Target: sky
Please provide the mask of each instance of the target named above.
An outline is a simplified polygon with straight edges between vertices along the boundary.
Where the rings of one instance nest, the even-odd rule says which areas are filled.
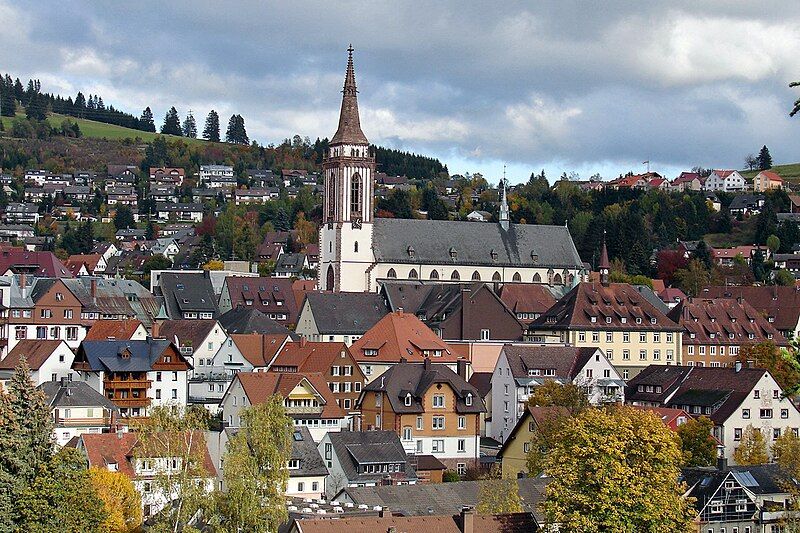
[[[362,128],[372,143],[439,157],[452,173],[479,172],[494,183],[502,176],[504,164],[511,183],[527,180],[531,172],[544,169],[549,179],[574,171],[584,179],[597,172],[607,180],[627,171],[642,172],[648,160],[651,169],[670,177],[692,167],[743,168],[745,157],[767,144],[776,164],[800,161],[800,116],[791,120],[787,113],[800,92],[787,86],[800,78],[800,14],[795,0],[729,1],[716,0],[626,1],[557,0],[486,2],[460,0],[368,2],[146,1],[132,2],[59,0],[1,1],[0,70],[22,78],[40,78],[43,90],[73,96],[78,90],[102,96],[105,103],[138,115],[146,105],[152,108],[159,126],[168,107],[175,105],[181,116],[191,109],[201,127],[208,110],[217,109],[224,123],[233,112],[243,115],[249,136],[262,144],[277,143],[295,134],[316,138],[331,137],[336,130],[348,45],[353,44]]]

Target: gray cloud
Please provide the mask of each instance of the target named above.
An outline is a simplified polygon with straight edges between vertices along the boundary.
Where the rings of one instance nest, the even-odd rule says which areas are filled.
[[[361,93],[362,123],[371,141],[457,160],[477,170],[506,160],[518,167],[635,168],[644,158],[671,169],[698,164],[713,166],[741,166],[744,155],[767,143],[777,161],[795,161],[800,150],[799,123],[787,118],[788,105],[797,97],[786,85],[800,76],[800,17],[791,0],[751,3],[716,1],[637,2],[603,1],[504,2],[502,10],[486,2],[236,2],[228,3],[193,1],[122,3],[40,1],[32,4],[0,0],[0,18],[10,22],[0,40],[1,49],[10,51],[3,68],[21,76],[39,76],[48,90],[98,92],[117,106],[135,113],[150,104],[159,118],[171,104],[182,113],[191,108],[200,118],[213,106],[224,116],[236,112],[244,114],[250,135],[262,142],[276,142],[294,133],[316,137],[330,136],[335,128],[346,46],[351,40],[357,49],[357,77]]]

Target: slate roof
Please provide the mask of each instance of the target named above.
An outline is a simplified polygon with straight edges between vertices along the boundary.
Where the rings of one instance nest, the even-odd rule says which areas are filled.
[[[275,266],[275,272],[285,273],[295,275],[300,275],[306,263],[306,258],[305,254],[299,253],[283,253],[278,259]]]
[[[203,319],[205,320],[168,320],[161,323],[158,329],[158,336],[163,338],[180,346],[191,346],[195,348],[201,347],[203,342],[217,325],[217,320]]]
[[[351,533],[373,533],[389,531],[396,531],[406,533],[461,533],[461,515],[445,516],[397,516],[375,517],[351,517],[334,519],[306,518],[297,519],[293,522],[301,533],[340,533],[344,531]],[[535,520],[529,513],[490,515],[485,516],[475,515],[473,521],[474,530],[486,533],[525,533],[539,529]]]
[[[138,319],[148,328],[152,323],[152,317],[156,315],[160,306],[159,301],[150,292],[137,282],[130,280],[94,278],[87,276],[81,278],[62,280],[71,293],[80,301],[84,312],[94,312],[110,315],[122,315]],[[95,283],[95,296],[92,298],[91,289],[92,279]]]
[[[356,86],[353,61],[351,47],[349,54],[343,91],[343,95],[338,127],[336,132],[330,141],[329,145],[344,144],[368,144],[368,140],[361,129],[358,107]]]
[[[491,380],[494,372],[473,372],[468,382],[471,385],[476,389],[482,398],[487,396],[491,389]]]
[[[439,383],[449,385],[456,397],[455,411],[462,414],[487,412],[484,403],[476,389],[446,365],[440,364],[430,364],[427,359],[424,364],[414,364],[403,361],[391,367],[363,388],[364,391],[381,392],[385,393],[395,413],[421,413],[425,411],[422,401],[423,396],[430,387]],[[412,397],[411,406],[405,406],[405,396],[410,393]],[[466,398],[468,394],[472,394],[472,405],[466,405]]]
[[[373,248],[376,261],[383,263],[418,263],[448,265],[453,264],[499,267],[505,266],[582,269],[583,265],[568,229],[563,226],[512,224],[505,230],[498,224],[476,224],[464,221],[451,221],[378,218],[374,220],[373,239]],[[451,256],[451,248],[456,254],[455,260]],[[413,256],[409,254],[409,247],[413,247]],[[492,252],[496,252],[496,259],[492,259]]]
[[[800,321],[800,291],[796,287],[772,286],[737,286],[733,287],[713,286],[704,288],[700,296],[706,298],[741,298],[769,320],[773,318],[772,326],[781,331],[794,331]]]
[[[219,323],[228,334],[248,334],[253,333],[277,335],[280,334],[295,336],[285,326],[270,318],[257,309],[246,307],[237,307],[219,316]]]
[[[328,471],[307,427],[301,425],[294,427],[292,438],[292,444],[291,459],[299,460],[299,469],[289,469],[289,477],[314,476],[328,476]]]
[[[544,314],[530,324],[529,330],[569,330],[573,329],[631,331],[682,331],[681,327],[670,319],[652,304],[631,285],[626,283],[612,283],[607,286],[592,282],[582,282],[575,287]]]
[[[20,362],[21,357],[25,357],[28,365],[32,370],[38,370],[64,341],[60,340],[50,340],[22,339],[17,342],[13,349],[9,352],[7,356],[0,361],[0,369],[5,370],[14,370]]]
[[[59,407],[100,407],[111,410],[116,411],[117,407],[108,398],[94,390],[91,386],[84,382],[80,381],[47,381],[37,387],[43,391],[46,397],[48,405],[51,409]]]
[[[556,370],[553,378],[571,382],[580,372],[586,364],[597,352],[598,348],[585,347],[524,345],[517,345],[507,344],[502,348],[506,356],[513,376],[517,379],[528,379],[530,370],[539,370],[541,376],[545,376],[545,370]]]
[[[229,295],[231,303],[231,309],[235,309],[240,306],[251,307],[265,313],[274,312],[287,313],[287,323],[296,324],[299,307],[294,296],[292,280],[286,278],[266,277],[255,278],[239,276],[227,276],[224,283]],[[252,306],[247,306],[245,302],[251,301]]]
[[[308,292],[306,296],[306,301],[310,307],[319,332],[324,335],[342,334],[347,335],[362,335],[373,326],[384,316],[390,312],[381,294],[371,293],[344,292],[334,293],[320,293]]]
[[[347,415],[342,408],[338,406],[333,395],[322,374],[318,373],[288,373],[266,372],[240,372],[233,378],[239,380],[251,404],[257,404],[265,402],[274,394],[279,394],[285,398],[290,394],[293,389],[305,379],[322,397],[325,401],[321,414],[305,414],[297,418],[343,418]]]
[[[374,464],[399,463],[404,465],[404,478],[410,480],[417,480],[417,474],[407,461],[407,457],[396,431],[355,431],[329,432],[328,437],[349,483],[379,482],[387,473],[358,473],[358,465]]]
[[[184,312],[199,312],[211,313],[213,317],[218,313],[217,302],[210,278],[203,273],[186,273],[164,272],[160,276],[159,287],[165,303],[168,316],[173,319],[182,319]]]
[[[765,199],[764,195],[742,194],[734,196],[729,206],[729,210],[734,210],[755,209],[759,208],[759,203],[763,203]]]
[[[148,340],[86,341],[82,342],[77,352],[73,368],[79,367],[86,361],[89,370],[94,371],[127,372],[147,372],[151,370],[154,363],[158,361],[166,349],[172,344],[168,341],[162,340],[146,339]],[[188,362],[179,355],[187,367],[191,368]],[[131,355],[125,358],[121,354],[126,351]]]

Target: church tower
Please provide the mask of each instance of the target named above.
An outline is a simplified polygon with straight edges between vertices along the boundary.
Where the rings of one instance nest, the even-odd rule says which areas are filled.
[[[373,201],[375,160],[370,154],[369,143],[360,126],[353,58],[352,44],[348,49],[348,57],[338,129],[330,142],[323,163],[324,184],[323,223],[320,232],[320,258],[318,276],[319,289],[331,291],[368,291],[367,273],[374,261],[372,247],[373,225]]]

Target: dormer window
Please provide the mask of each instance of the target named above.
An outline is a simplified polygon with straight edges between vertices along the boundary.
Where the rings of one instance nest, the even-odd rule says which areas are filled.
[[[407,393],[405,397],[405,406],[411,406],[412,404],[412,397],[410,393]]]
[[[457,252],[455,248],[451,247],[449,250],[449,255],[451,259],[455,260],[457,257]]]
[[[642,319],[639,317],[638,316],[635,320],[636,324],[640,324],[642,323]]]
[[[465,402],[467,406],[472,406],[473,401],[471,392],[470,394],[469,392],[466,396]]]
[[[768,322],[773,323],[774,323],[775,319],[773,316],[769,316],[771,317],[768,317]]]
[[[597,319],[597,317],[593,316],[590,317],[590,322],[592,323],[596,323]]]
[[[714,339],[715,337],[715,333],[710,333],[710,335],[709,335],[711,339]]]
[[[650,321],[651,324],[655,324],[657,323],[657,319],[655,318],[651,318]]]
[[[753,333],[749,333],[748,336],[749,339],[754,339],[755,335]]]
[[[414,246],[408,246],[407,251],[408,256],[412,258],[415,256],[415,251],[413,247]]]
[[[498,257],[498,254],[493,248],[490,252],[490,256],[492,260],[492,261],[496,261]]]
[[[539,259],[539,256],[533,251],[531,251],[531,259],[534,264],[537,264]]]
[[[609,324],[613,321],[612,320],[611,317],[606,317],[606,323]]]
[[[626,322],[627,324],[627,318],[625,317],[621,317],[621,323],[625,324]]]
[[[691,332],[690,334],[690,338],[693,339],[696,337],[695,333]]]
[[[377,356],[378,354],[378,350],[376,349],[365,349],[364,352],[365,356]]]

